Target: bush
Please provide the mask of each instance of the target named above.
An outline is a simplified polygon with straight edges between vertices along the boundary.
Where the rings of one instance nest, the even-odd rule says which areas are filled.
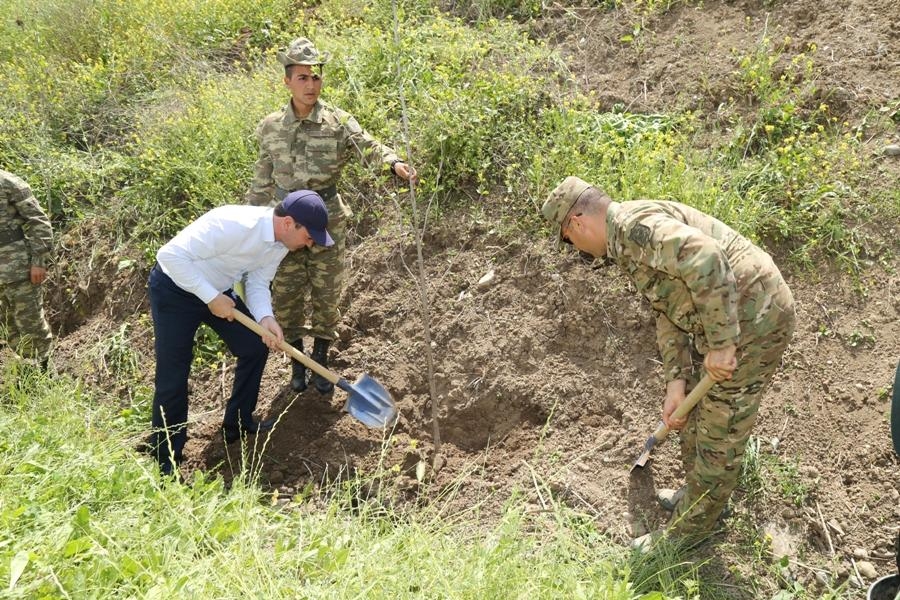
[[[821,252],[855,261],[865,246],[855,226],[864,215],[855,209],[854,187],[865,168],[857,134],[835,120],[816,98],[814,48],[788,61],[767,38],[749,56],[736,56],[735,89],[740,98],[724,108],[730,130],[722,135],[719,154],[694,146],[703,123],[693,114],[635,115],[599,103],[576,88],[561,57],[526,36],[515,22],[482,19],[475,28],[441,13],[427,0],[406,0],[395,3],[329,0],[310,12],[292,12],[285,0],[192,3],[187,0],[122,4],[115,0],[79,1],[76,6],[36,0],[13,0],[0,40],[0,162],[27,178],[57,219],[79,219],[102,213],[122,231],[134,232],[147,253],[186,222],[214,205],[239,201],[249,182],[257,150],[253,132],[258,121],[287,100],[273,50],[302,34],[335,56],[327,67],[324,99],[354,114],[374,136],[404,153],[401,130],[401,94],[408,110],[412,157],[421,174],[419,193],[437,210],[468,205],[474,197],[501,217],[527,230],[542,227],[538,208],[548,190],[566,175],[575,174],[597,183],[619,199],[646,197],[679,200],[711,213],[753,238],[787,242],[805,262]],[[387,196],[383,169],[372,173],[355,164],[344,175],[345,182]],[[667,9],[667,3],[635,3],[653,13]]]

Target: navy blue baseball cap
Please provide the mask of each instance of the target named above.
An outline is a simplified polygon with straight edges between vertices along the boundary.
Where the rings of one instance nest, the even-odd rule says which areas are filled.
[[[326,228],[328,223],[328,212],[323,200],[317,192],[310,190],[296,190],[286,195],[281,203],[286,215],[291,216],[296,223],[305,227],[316,244],[325,247],[331,247],[335,243]]]

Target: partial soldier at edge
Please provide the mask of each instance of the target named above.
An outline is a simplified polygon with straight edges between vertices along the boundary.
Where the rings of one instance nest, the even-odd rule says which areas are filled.
[[[324,200],[330,214],[329,229],[335,242],[332,248],[314,247],[291,254],[282,264],[273,285],[275,310],[290,344],[302,351],[304,335],[314,336],[312,359],[326,367],[329,346],[336,337],[341,315],[339,301],[345,276],[346,222],[352,214],[336,187],[346,162],[354,156],[368,166],[389,168],[398,178],[414,181],[417,173],[391,149],[377,141],[363,129],[352,115],[320,100],[324,67],[329,58],[328,53],[321,53],[307,38],[297,38],[286,48],[278,52],[277,58],[285,68],[284,83],[291,95],[290,101],[281,109],[265,117],[256,129],[259,151],[254,177],[245,198],[246,203],[257,205],[272,205],[294,189],[315,189]],[[307,388],[306,367],[293,360],[291,386],[297,392]],[[332,393],[333,384],[313,373],[310,380],[321,394]],[[306,325],[307,313],[311,322]]]
[[[51,223],[26,182],[10,172],[0,170],[0,194],[4,207],[0,224],[0,317],[8,333],[7,342],[12,349],[37,362],[46,370],[48,366],[52,340],[52,332],[46,318],[43,305],[43,284],[46,279],[53,246]]]
[[[595,257],[610,257],[634,283],[640,293],[649,300],[656,317],[658,347],[663,360],[666,388],[662,414],[666,426],[680,431],[682,456],[687,482],[667,507],[674,511],[667,527],[672,534],[699,537],[712,531],[737,483],[746,444],[757,416],[761,395],[776,371],[796,325],[792,294],[770,256],[720,221],[684,204],[664,201],[638,201],[618,203],[588,182],[569,176],[552,191],[542,208],[544,217],[560,226],[560,238]],[[670,418],[700,377],[702,368],[691,347],[704,357],[702,365],[716,383],[685,420]],[[635,547],[648,548],[660,531],[635,540]]]

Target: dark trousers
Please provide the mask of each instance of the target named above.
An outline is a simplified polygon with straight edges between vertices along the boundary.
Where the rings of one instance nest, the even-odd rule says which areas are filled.
[[[188,413],[188,379],[193,356],[194,336],[201,323],[205,323],[215,331],[238,359],[231,396],[226,405],[223,424],[229,426],[250,426],[253,422],[252,414],[256,407],[261,380],[268,354],[268,349],[258,335],[236,321],[231,322],[213,315],[206,304],[194,295],[178,287],[159,267],[155,266],[149,276],[149,293],[155,338],[156,369],[152,422],[154,431],[152,443],[156,457],[164,473],[171,472],[173,458],[176,464],[180,462],[187,438],[186,425]],[[248,315],[249,311],[243,301],[230,290],[225,293],[235,301],[236,309]]]

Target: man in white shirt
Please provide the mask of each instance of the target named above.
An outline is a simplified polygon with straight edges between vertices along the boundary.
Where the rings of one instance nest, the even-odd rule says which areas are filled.
[[[169,475],[180,462],[187,437],[188,379],[192,360],[194,336],[201,323],[205,323],[215,331],[238,359],[231,396],[226,405],[222,428],[227,443],[235,442],[243,434],[252,434],[272,428],[272,422],[255,422],[253,416],[269,348],[276,349],[283,338],[282,328],[275,320],[271,302],[270,284],[282,259],[291,251],[316,245],[328,247],[334,243],[327,230],[328,214],[322,198],[315,191],[299,190],[289,194],[274,208],[231,205],[215,208],[188,225],[157,252],[157,262],[149,276],[149,291],[155,338],[156,368],[152,423],[154,430],[150,445],[163,473]],[[264,339],[234,320],[235,309],[249,315],[270,333]],[[245,275],[246,305],[231,287]]]

